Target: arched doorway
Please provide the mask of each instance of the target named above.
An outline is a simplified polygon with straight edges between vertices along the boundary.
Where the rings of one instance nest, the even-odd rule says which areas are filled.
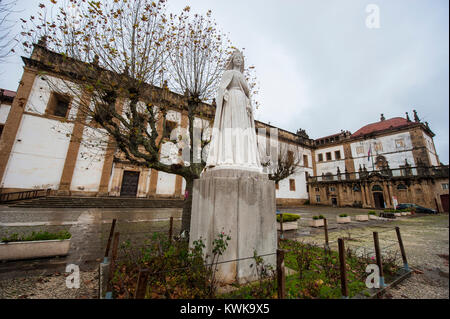
[[[372,193],[374,201],[375,207],[375,208],[380,209],[385,208],[385,203],[383,194],[383,190],[381,186],[379,185],[374,185],[372,188]]]

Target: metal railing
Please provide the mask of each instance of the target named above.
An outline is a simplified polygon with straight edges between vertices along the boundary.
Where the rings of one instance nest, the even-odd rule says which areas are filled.
[[[34,190],[24,191],[14,192],[4,193],[0,193],[0,203],[10,202],[14,201],[31,199],[35,198],[44,197],[48,196],[49,190],[43,189],[38,189]]]
[[[383,169],[379,170],[360,170],[357,172],[347,173],[333,174],[335,175],[328,174],[324,174],[320,176],[308,176],[308,182],[317,182],[340,181],[349,181],[365,179],[374,174],[378,174],[382,176],[395,178],[398,177],[413,177],[418,176],[422,177],[443,178],[449,178],[449,165],[442,165],[444,166],[420,167],[405,167],[392,169],[388,168]]]

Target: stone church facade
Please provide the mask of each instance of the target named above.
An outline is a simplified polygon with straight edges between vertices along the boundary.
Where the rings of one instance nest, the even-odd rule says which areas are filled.
[[[318,204],[372,208],[393,208],[395,203],[413,203],[440,211],[448,211],[448,166],[441,165],[433,140],[434,134],[427,123],[422,123],[414,110],[414,120],[410,119],[407,112],[405,118],[399,117],[386,120],[382,114],[380,121],[365,126],[354,133],[344,132],[316,140],[315,159],[315,175],[308,178],[311,204]]]
[[[24,71],[17,92],[3,90],[0,94],[0,193],[38,189],[50,189],[53,195],[70,196],[122,196],[142,198],[184,198],[185,180],[180,176],[134,166],[119,160],[111,139],[101,134],[99,128],[91,127],[87,119],[81,120],[76,108],[70,108],[77,98],[68,92],[55,91],[48,85],[48,77],[55,83],[65,77],[57,70],[65,63],[58,54],[51,52],[43,44],[36,44],[30,58],[23,57]],[[311,139],[305,134],[296,134],[256,121],[255,126],[269,131],[276,128],[279,145],[298,159],[299,167],[296,173],[278,183],[276,189],[277,204],[284,206],[294,206],[306,203],[325,205],[370,207],[392,207],[394,195],[398,202],[412,202],[441,211],[445,210],[445,195],[448,203],[448,166],[441,165],[435,150],[433,140],[434,134],[426,123],[422,123],[415,114],[414,121],[407,118],[382,119],[376,123],[365,126],[353,134],[345,132],[315,140]],[[171,108],[166,115],[166,124],[171,129],[186,129],[188,124],[187,113],[181,109]],[[201,116],[196,117],[194,125],[204,126],[211,121],[214,113],[214,106],[204,104]],[[178,150],[168,137],[161,151],[161,157],[177,156]],[[263,151],[269,149],[274,141],[265,134],[258,134],[258,143],[264,145]],[[109,147],[94,150],[88,146],[96,139],[101,139]],[[182,96],[169,92],[168,99],[181,100]],[[117,101],[116,108],[122,111],[125,101]]]

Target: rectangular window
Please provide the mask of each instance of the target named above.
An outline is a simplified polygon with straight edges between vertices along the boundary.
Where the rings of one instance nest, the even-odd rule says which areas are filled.
[[[293,151],[288,150],[287,154],[288,156],[288,163],[294,163],[294,155]]]
[[[442,189],[444,190],[448,190],[449,188],[449,184],[448,183],[444,183],[443,185],[442,183]]]
[[[364,154],[364,147],[362,146],[358,146],[356,149],[356,151],[358,155],[360,154]]]
[[[335,192],[335,187],[330,187],[330,192]]]
[[[295,191],[295,181],[294,179],[290,179],[289,182],[290,187],[290,191]]]
[[[378,142],[374,144],[374,150],[377,152],[379,152],[383,150],[382,145],[382,143],[380,142]]]
[[[326,155],[326,159],[327,161],[331,161],[332,160],[331,153],[332,152],[327,152]]]
[[[308,158],[308,156],[307,155],[303,155],[303,159],[304,167],[309,167]]]
[[[320,195],[316,195],[316,202],[319,203],[320,203]]]
[[[54,92],[52,92],[47,106],[46,113],[47,114],[60,117],[66,117],[69,109],[70,102],[71,100],[69,96],[61,94]]]
[[[396,138],[395,143],[396,148],[404,148],[405,146],[404,139],[397,139]]]
[[[340,151],[335,151],[335,160],[340,160],[341,158],[341,156]]]
[[[165,123],[165,127],[164,134],[163,138],[167,138],[170,139],[171,133],[178,125],[178,123],[172,121],[166,120]]]
[[[316,192],[319,192],[320,190],[317,186],[315,189]]]
[[[318,161],[321,162],[323,161],[323,154],[318,154]]]

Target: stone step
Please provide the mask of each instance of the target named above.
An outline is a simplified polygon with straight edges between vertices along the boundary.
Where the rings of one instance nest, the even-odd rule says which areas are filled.
[[[130,198],[109,198],[87,197],[49,197],[45,198],[41,198],[17,202],[9,204],[10,207],[46,208],[179,208],[183,207],[184,200],[179,199],[164,199]]]

